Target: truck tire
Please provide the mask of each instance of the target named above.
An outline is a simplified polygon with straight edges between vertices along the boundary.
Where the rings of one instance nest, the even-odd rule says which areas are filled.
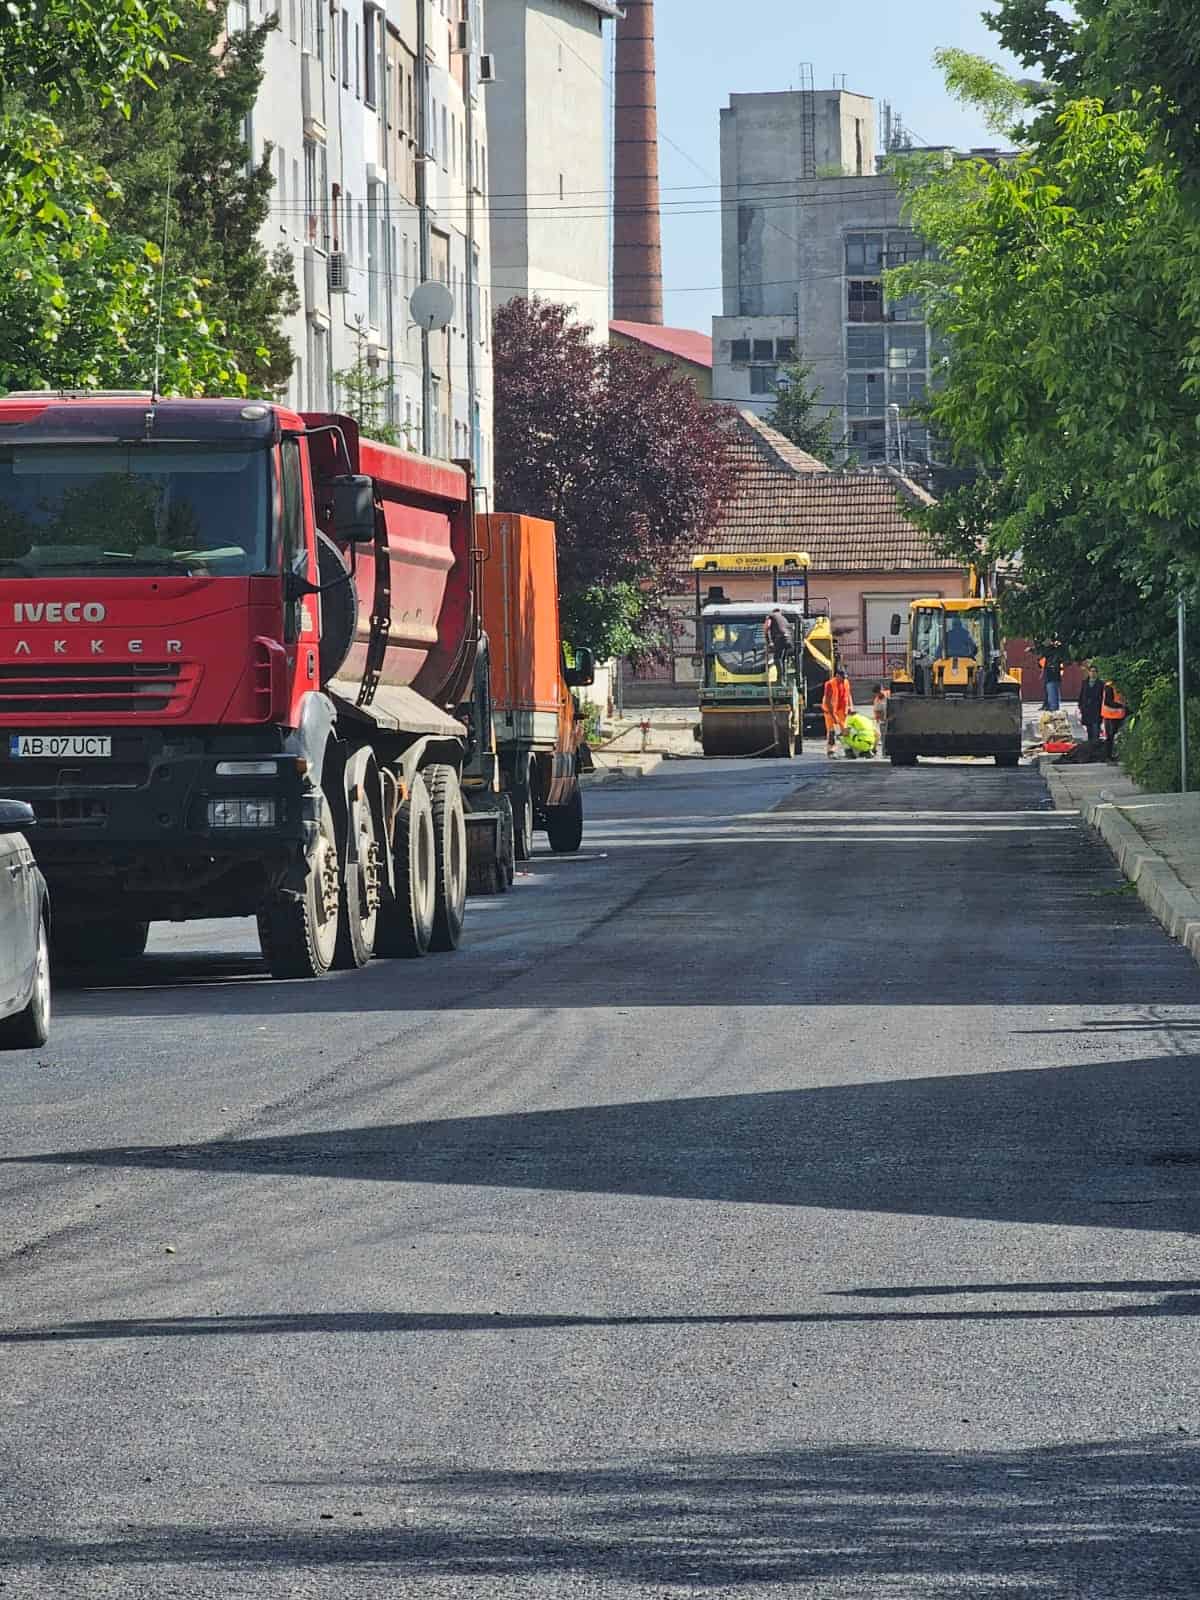
[[[56,925],[52,941],[54,959],[68,965],[101,966],[121,961],[135,960],[143,955],[147,944],[150,923],[125,919],[109,919],[95,922]]]
[[[320,682],[323,686],[336,676],[347,657],[354,642],[358,625],[359,609],[357,590],[348,566],[334,542],[317,529],[318,580],[323,591],[319,597],[321,612],[319,655]]]
[[[34,984],[29,1001],[21,1011],[0,1021],[0,1049],[37,1048],[45,1044],[48,1038],[51,1010],[49,939],[44,919],[40,922],[35,964]]]
[[[303,892],[296,899],[272,898],[260,908],[257,919],[261,951],[273,978],[321,978],[332,968],[336,951],[343,889],[340,865],[341,855],[333,814],[328,802],[323,798],[318,823],[318,838],[312,859],[308,862]]]
[[[392,848],[395,889],[393,894],[383,894],[376,927],[376,954],[388,958],[413,958],[426,955],[431,943],[436,902],[436,869],[432,804],[423,776],[419,773],[415,775],[407,797],[397,810]]]
[[[346,850],[343,877],[343,890],[334,967],[343,971],[365,967],[374,952],[380,899],[381,872],[379,821],[382,815],[378,770],[370,752],[360,751],[346,768]]]
[[[450,765],[436,764],[424,769],[424,775],[432,806],[435,862],[435,907],[430,949],[436,951],[457,950],[463,931],[467,890],[467,849],[465,816],[462,792],[457,771]]]
[[[568,854],[576,852],[582,844],[584,822],[582,793],[577,783],[570,799],[565,805],[546,809],[546,830],[550,847],[555,853]]]
[[[522,768],[520,777],[514,777],[509,793],[513,819],[514,855],[516,861],[526,861],[532,856],[534,821],[534,763],[530,758]]]

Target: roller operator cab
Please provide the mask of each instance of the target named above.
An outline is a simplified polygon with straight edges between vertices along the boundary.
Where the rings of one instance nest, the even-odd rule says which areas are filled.
[[[277,976],[314,976],[379,955],[414,955],[458,944],[464,912],[467,827],[460,784],[467,732],[453,709],[469,697],[477,643],[471,486],[464,470],[361,439],[352,420],[239,400],[157,400],[141,394],[36,394],[0,398],[0,792],[29,802],[37,817],[38,860],[51,889],[54,944],[68,961],[108,961],[141,953],[152,920],[257,915],[265,959]],[[500,833],[485,805],[475,822],[493,839]]]
[[[910,608],[906,666],[892,676],[886,724],[886,750],[894,765],[913,765],[919,756],[993,757],[998,765],[1016,766],[1021,754],[1022,713],[1020,676],[1007,668],[996,600],[977,597],[965,599],[931,599],[914,602]],[[898,614],[892,618],[892,634],[900,635],[904,621]]]

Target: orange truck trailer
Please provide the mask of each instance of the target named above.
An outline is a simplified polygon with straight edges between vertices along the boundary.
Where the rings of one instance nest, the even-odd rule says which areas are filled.
[[[584,731],[572,690],[592,684],[595,666],[590,651],[578,650],[569,667],[561,640],[555,526],[549,521],[507,513],[481,516],[478,538],[482,553],[481,612],[490,652],[492,716],[502,787],[512,803],[516,858],[529,859],[534,827],[545,829],[552,850],[563,853],[577,851],[582,841],[583,811],[579,777]]]

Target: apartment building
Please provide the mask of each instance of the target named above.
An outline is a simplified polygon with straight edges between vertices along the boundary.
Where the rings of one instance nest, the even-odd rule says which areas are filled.
[[[723,313],[713,324],[715,397],[763,415],[771,410],[780,367],[799,358],[812,366],[821,402],[834,420],[834,433],[861,462],[913,466],[929,459],[928,431],[911,410],[926,394],[937,359],[918,300],[892,300],[884,293],[883,272],[918,257],[923,245],[902,220],[900,198],[893,180],[877,171],[875,102],[846,90],[806,91],[733,95],[721,115]]]
[[[570,306],[603,343],[607,330],[610,288],[609,153],[606,133],[610,107],[606,73],[606,24],[621,14],[613,0],[488,0],[488,47],[497,62],[497,82],[487,95],[491,161],[490,229],[496,304],[533,295]]]
[[[332,409],[345,402],[343,375],[361,361],[378,386],[383,416],[416,448],[458,460],[474,454],[481,482],[491,481],[490,262],[487,204],[486,86],[479,82],[484,0],[251,0],[250,22],[274,5],[279,25],[269,38],[253,130],[254,153],[272,145],[276,184],[267,246],[285,246],[294,256],[300,307],[288,330],[297,356],[287,398],[305,409]],[[443,282],[454,297],[453,319],[428,339],[430,372],[428,420],[421,334],[410,314],[409,299],[423,276]],[[468,391],[468,324],[473,332],[477,390],[473,416]],[[422,197],[429,217],[423,249]],[[467,75],[474,89],[468,116]]]

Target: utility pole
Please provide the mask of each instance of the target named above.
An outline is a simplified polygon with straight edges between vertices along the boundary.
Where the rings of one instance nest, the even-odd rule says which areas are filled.
[[[429,147],[429,97],[427,51],[427,21],[425,0],[417,0],[417,50],[416,73],[418,137],[417,188],[419,250],[419,280],[422,285],[428,281],[431,257],[430,220],[428,203],[427,166]],[[422,396],[422,453],[427,456],[433,455],[433,386],[430,353],[430,331],[421,327]]]
[[[1186,646],[1186,602],[1184,594],[1180,591],[1177,604],[1178,681],[1180,732],[1180,794],[1188,793],[1188,740],[1187,707]]]

